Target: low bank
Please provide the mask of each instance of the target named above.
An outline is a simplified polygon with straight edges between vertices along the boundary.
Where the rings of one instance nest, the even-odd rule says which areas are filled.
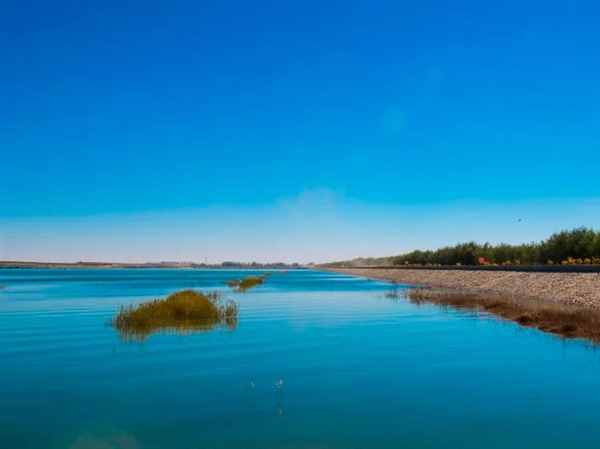
[[[328,268],[327,270],[340,273],[413,285],[466,290],[484,293],[488,292],[515,297],[532,298],[567,304],[589,307],[600,309],[600,273],[563,273],[457,270],[399,269],[379,268]]]

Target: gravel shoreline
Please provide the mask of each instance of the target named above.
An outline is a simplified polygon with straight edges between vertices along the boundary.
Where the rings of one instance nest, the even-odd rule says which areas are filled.
[[[596,308],[600,309],[600,273],[547,273],[513,272],[464,271],[442,270],[419,270],[403,269],[327,268],[328,271],[400,283],[485,292],[489,292],[534,298],[556,302]]]

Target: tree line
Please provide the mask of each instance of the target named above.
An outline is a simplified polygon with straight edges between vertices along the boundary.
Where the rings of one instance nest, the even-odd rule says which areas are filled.
[[[488,243],[480,244],[473,242],[463,243],[434,250],[418,250],[393,257],[390,262],[395,265],[464,265],[509,264],[600,264],[600,233],[588,228],[582,227],[555,233],[544,241],[517,245],[503,244],[493,245]]]

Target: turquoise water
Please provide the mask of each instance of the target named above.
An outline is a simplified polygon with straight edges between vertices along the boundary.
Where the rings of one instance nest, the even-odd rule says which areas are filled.
[[[234,271],[149,270],[0,270],[0,350],[0,447],[9,449],[48,448],[93,449],[291,448],[298,449],[352,448],[600,448],[600,353],[582,342],[564,340],[488,317],[384,298],[389,284],[310,270],[275,273],[266,284],[244,294],[230,293],[223,282],[248,274]],[[233,331],[221,328],[208,332],[185,334],[153,334],[144,343],[123,341],[108,323],[120,306],[164,295],[182,288],[221,290],[240,304],[239,326]]]

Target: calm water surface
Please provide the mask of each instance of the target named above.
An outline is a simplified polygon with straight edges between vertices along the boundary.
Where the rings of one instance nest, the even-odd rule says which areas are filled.
[[[569,342],[492,318],[384,298],[390,284],[311,270],[274,274],[266,284],[244,294],[231,293],[224,285],[225,280],[245,276],[247,272],[199,270],[0,270],[0,343],[0,447],[13,449],[44,448],[96,449],[291,448],[315,449],[438,448],[600,448],[600,353],[581,342]],[[123,341],[107,323],[120,306],[158,297],[183,288],[222,290],[241,305],[237,330],[222,329],[185,335],[153,334],[144,343]]]

